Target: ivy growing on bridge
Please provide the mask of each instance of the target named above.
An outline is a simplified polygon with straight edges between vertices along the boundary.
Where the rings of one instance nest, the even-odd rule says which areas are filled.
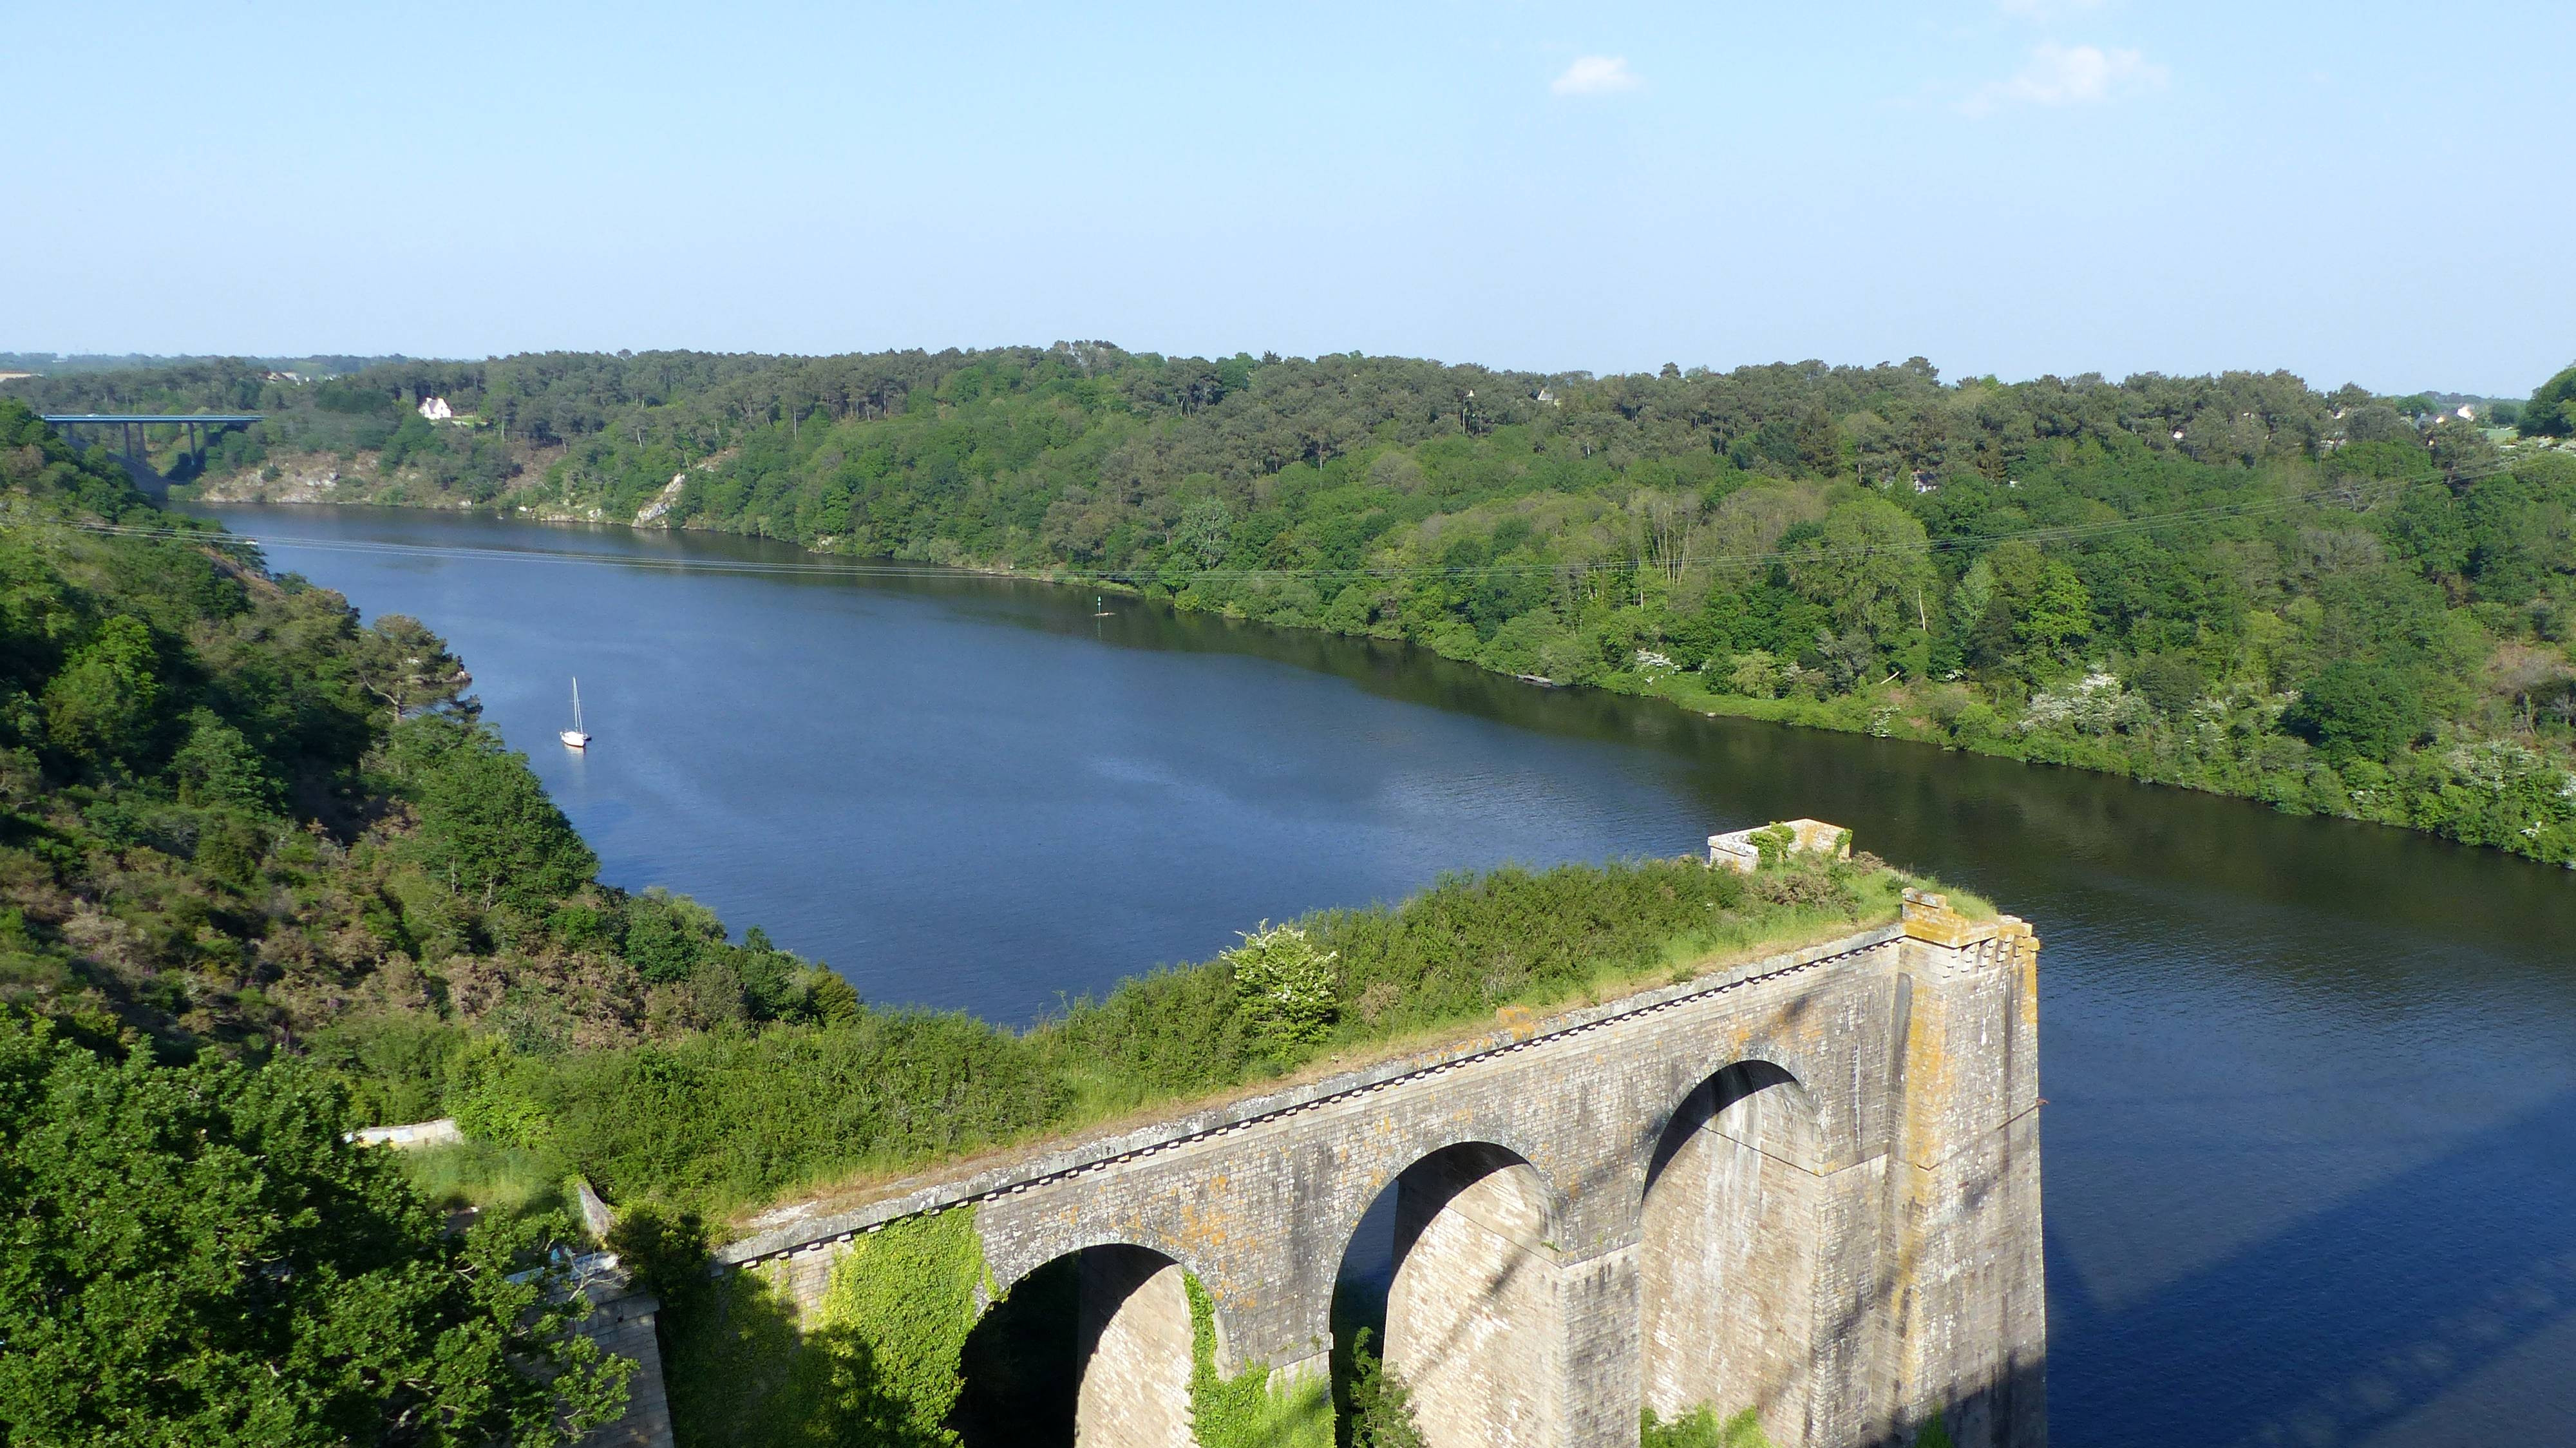
[[[969,1207],[901,1220],[857,1238],[836,1268],[807,1344],[827,1361],[832,1404],[863,1430],[858,1441],[896,1445],[949,1445],[959,1441],[947,1425],[962,1390],[961,1360],[966,1340],[985,1304],[998,1295],[975,1226],[975,1212]]]
[[[1720,1418],[1714,1408],[1704,1404],[1667,1422],[1650,1407],[1642,1411],[1641,1448],[1774,1448],[1759,1424],[1757,1410],[1749,1406],[1730,1417]]]
[[[956,1448],[960,1440],[948,1424],[963,1389],[961,1362],[968,1335],[995,1291],[970,1206],[895,1222],[856,1239],[838,1264],[811,1322],[800,1330],[790,1298],[768,1274],[757,1270],[705,1277],[702,1239],[695,1234],[671,1253],[674,1269],[643,1274],[665,1294],[665,1363],[675,1430],[692,1448],[788,1448],[792,1445],[863,1444],[875,1448]]]
[[[1212,1298],[1194,1274],[1183,1274],[1192,1320],[1193,1354],[1191,1397],[1193,1434],[1201,1448],[1334,1448],[1333,1413],[1329,1380],[1321,1377],[1280,1383],[1264,1364],[1251,1364],[1232,1377],[1221,1376],[1215,1364],[1216,1338]]]

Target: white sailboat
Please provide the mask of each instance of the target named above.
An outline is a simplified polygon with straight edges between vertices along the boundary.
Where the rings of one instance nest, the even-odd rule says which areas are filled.
[[[577,677],[572,682],[573,723],[571,728],[560,731],[559,737],[566,746],[576,750],[584,750],[591,741],[591,736],[584,730]]]

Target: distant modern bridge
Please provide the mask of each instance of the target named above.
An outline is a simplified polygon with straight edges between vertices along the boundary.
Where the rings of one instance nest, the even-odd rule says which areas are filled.
[[[997,1290],[1072,1257],[1079,1286],[1077,1437],[1083,1448],[1182,1448],[1190,1443],[1192,1331],[1184,1272],[1212,1298],[1221,1373],[1259,1364],[1294,1379],[1329,1373],[1334,1287],[1364,1212],[1392,1189],[1395,1260],[1384,1342],[1431,1448],[1628,1448],[1638,1442],[1640,1410],[1753,1409],[1778,1448],[1865,1448],[1912,1443],[1936,1417],[1960,1446],[2043,1448],[2045,1352],[2037,1063],[2037,939],[2018,919],[1967,920],[1938,897],[1910,893],[1899,924],[1545,1020],[1507,1011],[1501,1030],[1467,1045],[1297,1086],[917,1189],[849,1213],[792,1220],[719,1251],[724,1267],[763,1274],[811,1321],[853,1239],[900,1219],[968,1204]]]
[[[41,415],[43,420],[63,434],[66,440],[78,445],[77,428],[117,429],[122,445],[119,449],[130,462],[141,463],[146,457],[147,429],[153,426],[178,426],[194,462],[202,468],[207,437],[228,427],[245,427],[263,420],[264,413],[69,413]]]

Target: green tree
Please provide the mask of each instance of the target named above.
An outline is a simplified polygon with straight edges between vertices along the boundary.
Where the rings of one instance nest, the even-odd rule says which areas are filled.
[[[1255,931],[1242,933],[1244,943],[1222,957],[1231,972],[1240,1009],[1245,1012],[1254,1044],[1276,1057],[1324,1039],[1338,1013],[1333,966],[1337,953],[1318,948],[1303,928],[1288,924],[1272,927],[1265,920]]]
[[[1348,1349],[1348,1364],[1339,1405],[1343,1418],[1341,1438],[1344,1448],[1425,1448],[1425,1441],[1412,1412],[1409,1389],[1399,1373],[1386,1366],[1375,1348],[1373,1328],[1360,1327]]]
[[[277,808],[280,790],[265,761],[240,732],[209,709],[199,708],[187,714],[188,736],[171,760],[170,773],[178,783],[181,802],[195,805],[225,807],[264,813]]]
[[[2043,655],[2054,654],[2087,637],[2092,629],[2092,602],[2089,592],[2068,563],[2049,557],[2027,541],[2015,539],[1997,546],[1983,562],[1991,566],[1995,598],[2009,610],[2013,641],[2024,650]]]
[[[2576,366],[2571,366],[2551,377],[2538,388],[2524,407],[2517,422],[2517,430],[2525,437],[2565,437],[2576,433]]]
[[[2355,758],[2389,761],[2431,730],[2424,681],[2417,671],[2370,659],[2338,659],[2309,682],[2284,717],[2284,724],[2338,761]]]
[[[1799,593],[1826,606],[1843,629],[1859,628],[1880,645],[1926,620],[1937,577],[1928,558],[1926,529],[1914,515],[1884,498],[1866,498],[1837,507],[1823,519],[1820,532],[1793,550],[1788,571]]]
[[[149,630],[141,620],[122,614],[108,618],[45,688],[43,698],[49,736],[58,749],[86,762],[134,762],[149,748],[162,696],[159,655]]]
[[[353,652],[357,682],[387,706],[391,723],[398,723],[408,715],[455,702],[472,679],[442,640],[414,618],[391,613],[380,617],[373,627],[359,634]]]
[[[0,1440],[15,1448],[119,1442],[250,1448],[367,1444],[467,1448],[564,1442],[621,1409],[627,1365],[568,1332],[580,1303],[542,1263],[544,1223],[487,1224],[462,1237],[447,1234],[383,1153],[343,1142],[344,1101],[296,1065],[158,1067],[140,1052],[114,1064],[24,1022],[0,1017],[0,1287]]]
[[[573,892],[594,877],[598,860],[547,795],[522,755],[509,751],[485,727],[448,716],[432,715],[407,720],[397,732],[394,755],[408,768],[408,791],[420,815],[415,851],[425,868],[455,891],[533,910]]]

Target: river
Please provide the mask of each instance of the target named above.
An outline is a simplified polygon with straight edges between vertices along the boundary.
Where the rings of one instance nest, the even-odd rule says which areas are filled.
[[[222,507],[208,511],[266,542],[272,564],[345,592],[365,613],[409,612],[453,640],[495,725],[534,765],[620,886],[668,885],[837,968],[871,999],[961,1007],[1016,1022],[1152,963],[1206,957],[1264,918],[1398,897],[1448,869],[1693,851],[1710,831],[1799,814],[1850,825],[1862,847],[1981,891],[2041,933],[2051,1420],[2059,1445],[2471,1445],[2576,1443],[2576,874],[2367,825],[2285,817],[2248,803],[1896,743],[1694,716],[1657,702],[1527,687],[1398,646],[1273,631],[1018,581],[892,567],[833,574],[799,550],[744,540],[532,525],[398,510]],[[558,745],[576,673],[595,747],[585,756]]]

